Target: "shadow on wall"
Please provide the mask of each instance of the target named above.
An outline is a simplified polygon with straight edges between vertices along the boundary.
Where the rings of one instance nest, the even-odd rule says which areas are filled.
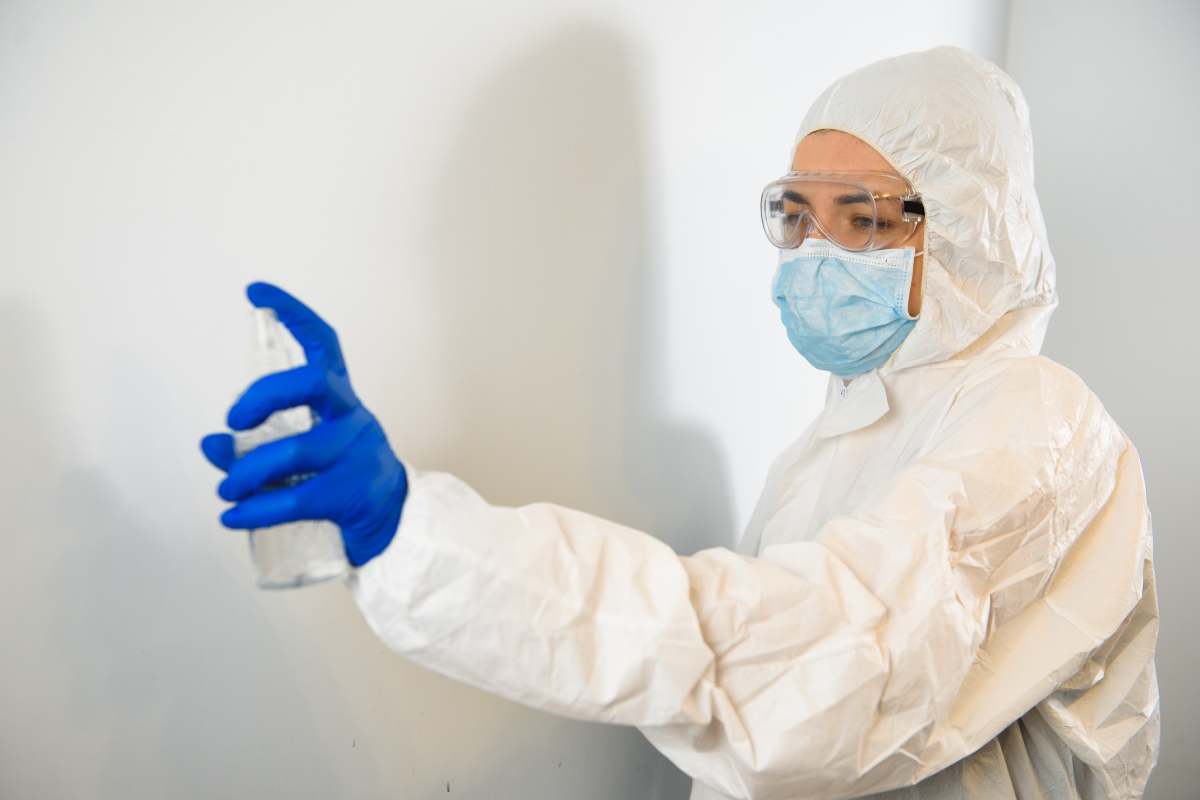
[[[437,345],[449,363],[446,382],[456,428],[432,461],[466,479],[493,503],[512,505],[548,501],[590,512],[652,533],[683,553],[733,543],[736,532],[727,470],[711,433],[671,421],[664,411],[666,360],[660,265],[646,197],[646,130],[630,45],[619,32],[587,23],[563,29],[492,76],[462,116],[458,136],[448,143],[445,167],[433,193],[428,235],[435,256],[431,283]],[[617,730],[632,759],[628,797],[685,798],[689,782],[631,730]],[[530,764],[495,765],[509,773],[544,768],[544,757],[531,754]]]
[[[578,25],[561,31],[543,47],[497,73],[466,112],[431,203],[430,250],[438,254],[432,268],[439,344],[452,365],[447,384],[458,416],[457,437],[447,439],[439,461],[477,487],[491,502],[512,505],[545,500],[588,511],[647,531],[685,552],[732,543],[735,537],[730,486],[716,440],[708,431],[673,421],[665,415],[666,337],[662,327],[661,268],[646,198],[645,130],[629,47],[617,33],[600,27]]]
[[[7,796],[344,796],[353,782],[355,796],[442,797],[443,786],[416,785],[407,742],[432,737],[462,765],[449,796],[685,798],[689,782],[633,730],[512,711],[478,711],[471,690],[395,666],[395,680],[378,681],[361,660],[297,665],[316,646],[295,631],[323,631],[325,650],[367,652],[358,632],[298,622],[282,633],[274,628],[244,571],[230,576],[219,552],[189,539],[214,536],[212,519],[179,521],[178,530],[160,530],[161,500],[124,496],[103,465],[75,459],[60,407],[67,382],[55,354],[51,321],[0,297],[0,336],[5,343],[4,374],[20,377],[20,391],[0,393],[5,455],[18,462],[30,485],[3,487],[11,537],[0,582],[0,637],[15,645],[0,663],[0,794]],[[658,310],[661,287],[647,201],[645,139],[632,54],[621,33],[581,23],[558,31],[493,75],[464,113],[433,200],[428,234],[435,247],[432,344],[453,364],[449,395],[459,428],[435,460],[471,481],[493,502],[515,504],[548,499],[646,530],[684,552],[734,541],[732,506],[724,465],[711,434],[671,422],[664,412],[666,354]],[[338,700],[311,695],[328,663],[346,683],[368,675],[377,726],[340,755],[329,752],[328,731],[358,733],[360,720],[336,718]],[[130,382],[155,380],[154,367],[131,357],[106,388],[113,402],[128,402]],[[169,398],[176,388],[150,386],[146,396]],[[128,432],[132,448],[143,431]]]

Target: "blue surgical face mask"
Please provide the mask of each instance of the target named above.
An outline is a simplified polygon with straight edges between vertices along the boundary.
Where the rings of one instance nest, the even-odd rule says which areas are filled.
[[[773,285],[773,296],[793,347],[815,367],[847,379],[882,365],[904,340],[917,321],[907,311],[915,254],[914,248],[896,248],[865,252],[847,251],[823,239],[809,237],[796,249],[780,251],[780,261]]]

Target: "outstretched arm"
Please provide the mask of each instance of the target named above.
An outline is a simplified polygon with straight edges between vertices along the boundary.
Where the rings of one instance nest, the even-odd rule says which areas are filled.
[[[1040,361],[1018,365],[963,392],[931,447],[859,510],[830,520],[813,541],[769,546],[756,558],[717,547],[683,558],[653,536],[582,512],[547,503],[495,507],[450,473],[410,470],[411,488],[399,531],[387,550],[351,577],[356,602],[370,625],[388,646],[434,671],[537,708],[573,718],[638,726],[650,741],[691,776],[737,798],[852,797],[916,782],[972,753],[1070,677],[1130,611],[1141,594],[1142,558],[1149,533],[1137,453],[1078,378]]]

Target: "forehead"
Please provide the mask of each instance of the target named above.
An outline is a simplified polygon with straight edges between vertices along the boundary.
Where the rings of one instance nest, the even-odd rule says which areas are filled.
[[[821,130],[810,133],[799,142],[794,150],[791,171],[848,171],[867,170],[883,172],[899,175],[882,155],[869,145],[851,134],[832,130]]]

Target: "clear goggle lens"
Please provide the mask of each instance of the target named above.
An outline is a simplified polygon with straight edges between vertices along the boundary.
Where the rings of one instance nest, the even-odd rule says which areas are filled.
[[[855,251],[883,249],[899,246],[912,237],[924,215],[924,208],[920,198],[902,178],[886,173],[799,173],[793,172],[773,182],[763,190],[761,205],[763,226],[768,238],[775,247],[782,249],[796,248],[815,231],[843,249]]]

